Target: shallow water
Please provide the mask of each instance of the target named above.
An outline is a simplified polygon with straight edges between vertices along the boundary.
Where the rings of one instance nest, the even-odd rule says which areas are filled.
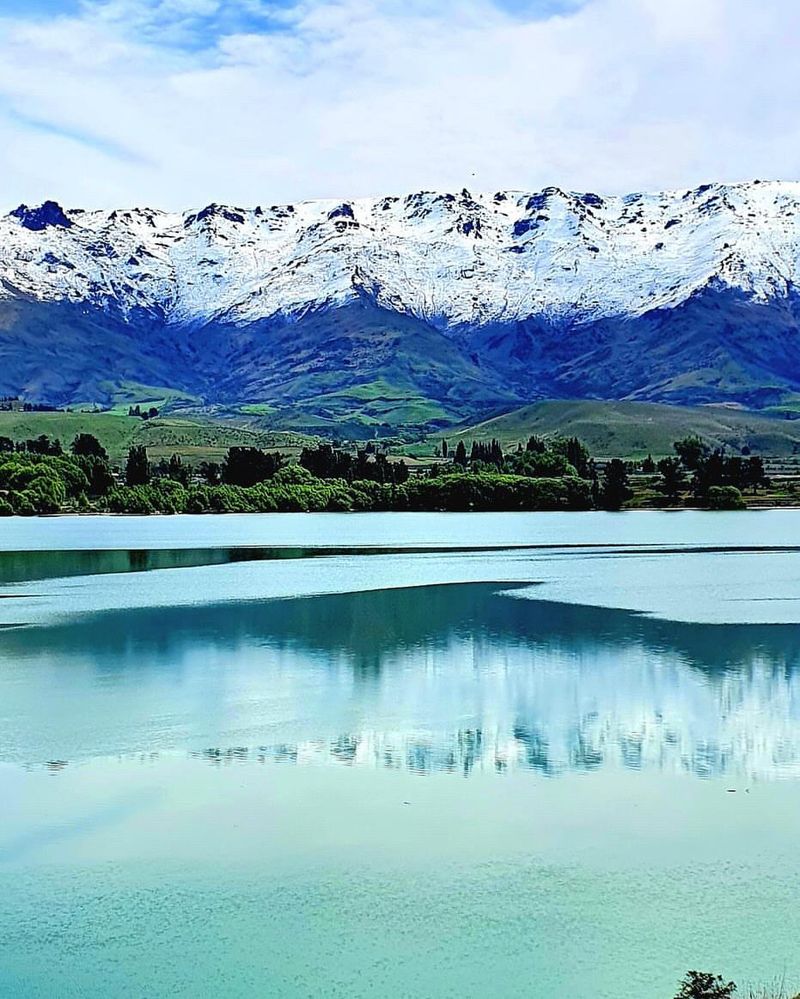
[[[544,996],[558,999],[669,997],[688,967],[712,968],[743,982],[785,977],[800,988],[798,890],[800,815],[800,565],[794,546],[800,514],[766,514],[265,516],[186,518],[66,518],[0,521],[0,637],[0,995],[27,996]]]

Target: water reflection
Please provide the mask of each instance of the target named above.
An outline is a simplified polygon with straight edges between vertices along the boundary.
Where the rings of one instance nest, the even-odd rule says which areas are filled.
[[[155,570],[220,565],[238,562],[298,559],[348,553],[351,549],[323,548],[241,546],[235,547],[164,549],[142,549],[39,551],[0,551],[0,584],[17,583],[93,575],[151,571]],[[372,549],[364,549],[363,554],[370,554]]]
[[[621,611],[519,598],[536,592],[495,582],[418,587],[237,604],[133,609],[75,616],[62,623],[0,631],[0,757],[25,762],[57,761],[118,753],[189,751],[210,762],[253,761],[384,767],[421,773],[529,770],[553,777],[570,770],[591,774],[607,768],[683,771],[699,776],[800,777],[800,635],[796,626],[671,623]]]
[[[161,668],[165,662],[184,658],[188,649],[212,646],[233,650],[252,643],[349,662],[357,679],[378,678],[399,652],[418,649],[442,650],[457,637],[469,636],[476,643],[558,650],[582,657],[602,649],[638,650],[644,654],[666,655],[708,673],[765,671],[789,679],[800,664],[800,627],[792,624],[713,624],[666,621],[619,609],[594,607],[515,597],[536,592],[529,585],[488,582],[414,587],[247,602],[117,610],[76,616],[63,622],[29,628],[9,628],[0,635],[0,656],[19,657],[43,653],[93,662],[99,670]]]
[[[405,554],[495,553],[502,551],[552,551],[568,554],[577,549],[595,550],[607,547],[600,545],[541,544],[475,545],[464,546],[453,544],[445,546],[438,545],[372,546],[256,546],[177,548],[50,550],[46,551],[0,550],[0,585],[75,577],[221,565],[234,563],[356,556]],[[771,546],[773,551],[795,550]],[[649,550],[639,546],[640,552]],[[664,551],[661,546],[653,551]]]

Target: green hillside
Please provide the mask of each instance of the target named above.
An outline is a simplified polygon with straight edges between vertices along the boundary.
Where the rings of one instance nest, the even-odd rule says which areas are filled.
[[[301,447],[307,438],[297,434],[254,429],[217,421],[164,416],[147,421],[118,412],[0,412],[0,435],[17,441],[44,435],[61,440],[63,446],[67,447],[78,433],[94,434],[107,450],[113,463],[120,461],[132,444],[145,444],[152,458],[157,459],[176,453],[191,461],[220,459],[230,446],[254,446],[291,452]]]
[[[424,444],[412,444],[404,450],[410,455],[430,456],[442,435],[450,441],[497,438],[507,447],[534,434],[544,436],[560,435],[580,437],[595,456],[642,457],[649,453],[657,456],[671,453],[673,441],[690,433],[698,433],[712,445],[737,450],[747,446],[754,452],[775,456],[800,455],[800,419],[723,407],[678,407],[649,403],[581,401],[551,401],[532,404],[479,423],[430,436]],[[230,446],[248,445],[294,453],[311,438],[303,432],[307,414],[296,412],[293,426],[288,408],[278,422],[272,412],[239,410],[206,415],[199,413],[166,415],[145,421],[117,409],[103,412],[0,412],[0,435],[20,440],[45,434],[67,446],[78,433],[91,433],[100,439],[115,463],[121,460],[132,444],[145,444],[154,460],[176,453],[191,461],[219,459]],[[327,423],[316,426],[317,434],[330,438],[363,436],[364,423],[354,421],[352,412],[329,415]],[[363,392],[371,404],[379,392]]]
[[[446,435],[449,440],[498,438],[505,446],[523,440],[532,434],[544,436],[559,434],[579,437],[595,456],[643,457],[650,453],[657,457],[671,453],[673,441],[690,433],[697,433],[714,446],[722,446],[736,450],[746,446],[754,452],[778,456],[800,453],[800,420],[720,406],[679,407],[650,403],[593,401],[547,401],[526,406]]]

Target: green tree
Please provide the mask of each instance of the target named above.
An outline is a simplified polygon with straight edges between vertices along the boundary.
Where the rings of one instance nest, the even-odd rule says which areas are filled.
[[[74,439],[70,449],[72,454],[76,456],[96,457],[108,461],[108,454],[106,450],[94,435],[87,433],[79,433]]]
[[[689,971],[683,980],[675,999],[731,999],[737,989],[733,981],[725,982],[721,976],[695,971]]]
[[[746,478],[747,462],[741,457],[736,455],[727,459],[724,463],[724,469],[723,471],[725,484],[735,486],[741,490],[746,486]]]
[[[24,446],[28,453],[51,456],[58,456],[64,453],[60,442],[58,439],[51,441],[47,435],[42,434],[35,439],[27,439]]]
[[[588,474],[588,478],[590,482],[592,506],[596,508],[600,506],[601,490],[597,467],[595,461],[591,460],[589,465]]]
[[[181,456],[173,454],[169,461],[167,472],[167,478],[177,482],[184,486],[188,486],[190,475],[189,469],[182,464]]]
[[[145,447],[141,445],[134,445],[129,449],[126,466],[125,475],[126,486],[139,486],[148,484],[151,477],[151,472],[147,452]]]
[[[532,435],[527,440],[525,449],[530,452],[539,453],[544,453],[547,449],[546,443],[542,437],[536,435]]]
[[[701,461],[708,453],[709,449],[699,436],[695,435],[690,435],[673,443],[673,448],[686,469],[690,471],[695,471],[698,467]]]
[[[100,458],[85,458],[82,463],[89,483],[89,494],[93,496],[104,496],[116,483],[107,462]]]
[[[340,478],[351,480],[356,477],[366,477],[366,475],[357,475],[356,463],[352,455],[326,442],[315,447],[306,447],[302,449],[299,459],[299,464],[318,478]],[[365,448],[359,455],[360,464],[365,467],[368,460],[367,452]]]
[[[707,453],[698,460],[694,473],[693,486],[695,497],[702,502],[706,500],[710,488],[726,484],[728,464],[721,450],[716,448],[713,452]]]
[[[465,446],[463,440],[459,440],[455,451],[454,462],[464,468],[466,468],[468,460]]]
[[[686,477],[680,460],[676,458],[663,458],[658,464],[660,479],[656,487],[670,502],[677,502],[681,493],[686,487]]]
[[[410,475],[408,467],[402,458],[398,462],[392,463],[392,470],[393,472],[391,480],[394,483],[399,485],[408,481]]]
[[[565,454],[548,451],[543,452],[525,451],[518,455],[513,455],[509,461],[509,466],[514,473],[535,478],[542,477],[554,477],[578,474],[576,468],[569,463]]]
[[[643,474],[653,475],[656,470],[656,464],[651,454],[647,454],[649,455],[643,460],[641,468]]]
[[[579,477],[588,477],[590,455],[586,447],[578,438],[573,436],[568,438],[557,438],[550,446],[549,450],[556,454],[560,454],[564,456],[569,464],[575,468]]]
[[[214,486],[220,484],[221,480],[221,466],[216,462],[201,461],[198,467],[198,472],[201,478],[209,485]]]
[[[600,500],[604,509],[612,511],[620,510],[625,503],[632,498],[634,492],[629,488],[627,467],[623,461],[615,458],[609,461],[604,468],[603,473]]]
[[[763,460],[760,456],[750,456],[746,464],[744,472],[744,484],[752,489],[754,494],[756,494],[760,486],[769,487],[770,481],[765,472]]]
[[[284,463],[283,456],[277,452],[270,453],[254,447],[235,446],[229,449],[222,469],[222,476],[223,482],[230,485],[251,486],[270,478],[274,476]]]

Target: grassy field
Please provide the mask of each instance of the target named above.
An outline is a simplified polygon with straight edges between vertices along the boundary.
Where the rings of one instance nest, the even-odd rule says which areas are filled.
[[[697,433],[711,445],[737,451],[746,446],[756,453],[778,456],[800,454],[800,420],[719,406],[679,407],[648,403],[588,401],[549,401],[529,405],[486,421],[443,434],[453,446],[461,437],[467,441],[497,438],[505,446],[516,444],[533,434],[544,436],[561,435],[579,437],[596,457],[643,458],[649,453],[656,457],[672,454],[672,442],[691,433]]]
[[[383,435],[389,427],[400,433],[404,428],[419,428],[428,423],[453,421],[458,418],[445,407],[406,387],[394,385],[385,379],[377,379],[344,389],[328,389],[323,383],[314,398],[300,400],[292,405],[251,403],[226,408],[226,415],[234,418],[241,416],[253,418],[260,426],[280,430],[308,431],[321,434],[327,428],[343,436],[369,439],[377,433]]]
[[[308,439],[298,434],[241,427],[219,421],[164,416],[147,421],[127,416],[127,409],[124,414],[117,411],[95,413],[71,412],[40,413],[0,412],[0,435],[19,440],[45,435],[59,439],[67,448],[77,434],[90,433],[97,437],[108,451],[112,462],[119,462],[124,458],[129,447],[135,444],[146,445],[151,459],[167,458],[174,453],[193,463],[202,460],[219,460],[230,446],[251,446],[281,450],[288,454],[296,453]]]
[[[396,446],[403,437],[403,430],[397,430],[392,452],[407,457],[413,464],[433,462],[443,436],[453,449],[460,437],[467,442],[497,438],[508,449],[533,434],[546,436],[578,436],[596,458],[617,457],[640,459],[650,453],[656,458],[672,453],[672,441],[696,432],[712,446],[721,446],[733,452],[745,447],[793,466],[800,462],[800,420],[722,407],[683,408],[649,403],[580,401],[551,401],[534,404],[474,425],[440,432],[417,443]],[[127,406],[101,412],[68,412],[46,413],[0,412],[0,435],[20,440],[45,434],[68,447],[77,433],[92,433],[104,444],[114,462],[119,462],[132,444],[144,444],[154,460],[176,453],[189,462],[220,459],[231,445],[279,449],[292,456],[313,438],[293,427],[288,419],[274,421],[270,407],[254,404],[235,410],[167,414],[148,421],[127,415]],[[357,427],[332,419],[317,428],[318,435],[336,440],[362,436]],[[373,404],[386,387],[375,384],[363,387],[366,400]]]

